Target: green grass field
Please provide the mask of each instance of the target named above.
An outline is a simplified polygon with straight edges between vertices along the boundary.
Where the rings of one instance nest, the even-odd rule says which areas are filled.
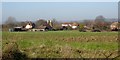
[[[25,53],[30,58],[50,58],[48,57],[55,58],[113,58],[117,56],[118,46],[118,32],[87,32],[71,31],[48,31],[46,32],[4,32],[3,31],[2,36],[3,41],[2,39],[3,51],[7,44],[5,43],[16,42],[21,52]]]

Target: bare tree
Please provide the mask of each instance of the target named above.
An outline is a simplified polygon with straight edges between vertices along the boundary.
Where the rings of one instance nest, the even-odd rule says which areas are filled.
[[[5,26],[6,24],[8,28],[12,28],[17,25],[17,22],[15,18],[10,16],[10,18],[9,16],[5,23]]]
[[[36,27],[47,24],[47,23],[44,19],[40,19],[35,22],[36,26]]]
[[[94,22],[94,28],[96,28],[102,30],[106,30],[107,28],[107,22],[104,20],[106,20],[103,16],[99,15],[101,16],[97,16]]]
[[[92,28],[93,26],[93,21],[91,20],[84,20],[83,23],[85,26]]]

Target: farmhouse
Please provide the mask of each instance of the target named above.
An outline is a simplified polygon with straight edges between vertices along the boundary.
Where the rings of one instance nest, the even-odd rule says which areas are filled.
[[[31,29],[35,27],[35,24],[31,22],[28,22],[26,26],[24,27],[27,29]]]
[[[53,29],[53,25],[51,20],[47,20],[47,23],[44,24],[38,27],[40,29],[48,30],[52,30]]]
[[[35,28],[35,24],[30,21],[28,22],[27,23],[25,26],[18,26],[10,29],[8,30],[12,32],[13,31],[27,31],[32,29]]]
[[[32,27],[32,23],[30,22],[29,21],[25,27],[27,29],[31,29]]]
[[[118,31],[120,29],[119,24],[118,22],[115,22],[111,24],[110,27],[112,31]]]
[[[74,22],[71,27],[73,28],[71,29],[75,29],[78,28],[79,24]]]
[[[32,29],[32,31],[45,31],[46,30],[46,26],[41,26],[38,28]]]
[[[52,22],[51,20],[48,20],[44,23],[42,23],[44,24],[37,27],[34,29],[31,30],[33,31],[45,31],[52,30],[53,29],[52,25],[53,27]]]
[[[74,22],[72,23],[63,23],[61,24],[63,28],[64,27],[71,27],[73,29],[78,29],[76,28],[80,25],[79,24]]]
[[[44,26],[46,25],[42,25],[37,28],[38,29],[34,29],[32,30],[41,31],[45,31],[52,30],[52,27],[48,25]]]

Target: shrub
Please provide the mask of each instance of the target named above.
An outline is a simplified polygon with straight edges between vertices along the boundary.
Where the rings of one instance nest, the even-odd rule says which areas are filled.
[[[19,49],[17,43],[14,42],[10,43],[6,44],[6,45],[3,49],[3,53],[2,60],[24,60],[26,58],[26,54],[22,53]]]

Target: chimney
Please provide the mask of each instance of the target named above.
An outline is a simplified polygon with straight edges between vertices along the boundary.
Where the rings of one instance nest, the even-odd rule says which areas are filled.
[[[50,19],[50,23],[49,23],[51,27],[53,27],[52,22]]]
[[[47,20],[47,24],[49,24],[49,20]]]

